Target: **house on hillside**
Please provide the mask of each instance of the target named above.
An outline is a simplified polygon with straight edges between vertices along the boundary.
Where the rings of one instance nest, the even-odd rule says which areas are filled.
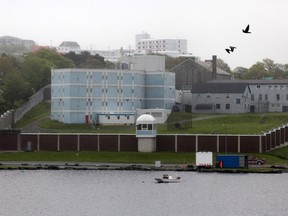
[[[73,41],[64,41],[57,47],[56,48],[57,52],[62,53],[77,52],[81,51],[80,46],[77,42]]]
[[[216,66],[217,57],[215,56],[214,55],[212,61],[205,61],[195,60],[191,58],[190,58],[179,64],[170,70],[170,71],[175,73],[175,86],[176,90],[183,90],[183,91],[192,89],[192,84],[197,83],[201,83],[206,82],[210,80],[224,80],[231,79],[231,74],[221,69]]]

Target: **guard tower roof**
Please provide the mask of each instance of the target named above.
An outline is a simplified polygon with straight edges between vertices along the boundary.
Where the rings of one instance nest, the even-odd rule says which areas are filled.
[[[143,124],[156,124],[156,120],[152,115],[146,114],[142,114],[142,115],[138,117],[136,121],[136,125]]]

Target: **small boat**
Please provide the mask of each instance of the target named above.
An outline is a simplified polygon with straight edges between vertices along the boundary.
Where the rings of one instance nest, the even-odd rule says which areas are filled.
[[[156,178],[154,179],[158,182],[156,183],[180,183],[181,178],[179,177],[175,177],[171,175],[165,174],[164,174],[162,178]]]

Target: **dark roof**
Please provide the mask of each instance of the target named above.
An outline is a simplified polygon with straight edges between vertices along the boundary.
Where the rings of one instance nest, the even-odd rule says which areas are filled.
[[[189,58],[187,59],[174,67],[168,71],[176,71],[174,70],[184,64],[186,64],[190,62],[196,63],[197,64],[206,69],[212,73],[212,64],[211,62],[207,62],[199,60],[195,60],[191,58]],[[225,71],[218,67],[217,68],[216,73],[219,74],[224,75],[231,76],[231,74]]]
[[[288,79],[274,80],[274,79],[272,80],[210,80],[206,82],[209,83],[231,83],[235,84],[239,83],[254,84],[288,84]]]
[[[192,88],[191,92],[194,93],[244,93],[246,88],[250,89],[247,83],[196,83],[192,85]]]

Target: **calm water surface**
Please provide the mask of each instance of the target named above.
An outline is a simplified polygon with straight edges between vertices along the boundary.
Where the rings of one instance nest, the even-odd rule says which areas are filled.
[[[230,215],[235,216],[255,215],[272,216],[288,216],[288,174],[214,174],[187,172],[170,172],[170,174],[179,174],[182,178],[182,182],[174,184],[156,184],[153,178],[162,176],[163,172],[113,171],[22,171],[0,171],[0,216],[134,216],[138,215],[149,216],[156,216],[160,215],[169,216],[201,215],[206,216]]]

